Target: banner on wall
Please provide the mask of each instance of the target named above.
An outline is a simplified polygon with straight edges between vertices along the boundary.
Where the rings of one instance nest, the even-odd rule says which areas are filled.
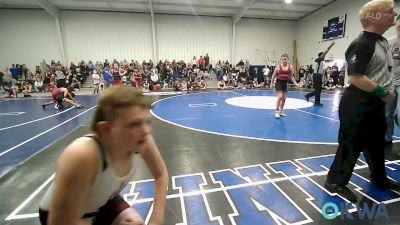
[[[323,38],[322,36],[323,41],[327,41],[344,37],[345,33],[346,21],[346,14],[339,16],[330,19],[324,23],[323,28]]]

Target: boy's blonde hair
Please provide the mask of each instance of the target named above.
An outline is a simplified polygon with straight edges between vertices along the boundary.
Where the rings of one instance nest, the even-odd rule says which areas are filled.
[[[112,87],[105,89],[97,101],[97,106],[94,117],[91,124],[91,132],[98,133],[97,127],[97,123],[103,121],[107,121],[111,122],[116,119],[119,115],[119,110],[127,107],[134,106],[139,106],[146,109],[151,109],[152,105],[152,101],[149,97],[145,96],[139,91],[133,87],[125,86],[112,86]]]

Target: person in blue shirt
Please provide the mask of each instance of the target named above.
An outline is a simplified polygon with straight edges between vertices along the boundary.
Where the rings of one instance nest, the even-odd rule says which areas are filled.
[[[113,80],[112,76],[109,72],[109,68],[108,67],[104,67],[102,71],[103,77],[105,82],[105,86],[106,88],[112,85],[113,84]]]

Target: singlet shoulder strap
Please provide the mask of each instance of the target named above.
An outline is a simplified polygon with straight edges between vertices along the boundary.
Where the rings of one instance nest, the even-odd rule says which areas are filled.
[[[98,146],[98,148],[100,152],[102,160],[102,171],[106,170],[107,166],[108,166],[106,158],[106,154],[105,149],[103,145],[97,137],[92,134],[89,134],[84,136],[87,137],[91,138],[95,141]]]

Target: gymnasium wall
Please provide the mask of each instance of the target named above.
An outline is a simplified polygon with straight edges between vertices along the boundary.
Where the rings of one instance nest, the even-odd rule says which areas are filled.
[[[230,60],[231,54],[230,50],[232,44],[231,40],[232,32],[232,19],[225,17],[216,17],[175,15],[165,15],[155,14],[156,33],[159,59],[163,60],[167,59],[170,60],[174,59],[178,60],[191,61],[194,55],[198,59],[200,55],[204,56],[207,52],[210,57],[210,61],[214,62],[218,59],[225,60]]]
[[[297,22],[297,28],[298,57],[300,64],[304,65],[311,64],[317,56],[318,52],[326,50],[331,41],[322,42],[322,30],[324,21],[337,16],[347,14],[345,38],[335,39],[335,46],[332,47],[327,56],[326,59],[344,59],[345,52],[351,42],[358,37],[362,30],[362,27],[359,21],[358,14],[360,7],[369,1],[367,0],[339,0]],[[394,27],[393,27],[384,34],[387,39],[395,34]]]
[[[44,59],[47,61],[51,59],[60,59],[60,50],[56,30],[56,23],[48,13],[43,10],[16,10],[0,9],[0,70],[4,71],[5,67],[9,67],[15,63],[24,63],[30,67],[37,65]]]
[[[242,18],[236,25],[236,45],[235,43],[236,58],[235,63],[242,59],[244,60],[249,59],[250,63],[256,65],[265,64],[263,59],[269,58],[270,61],[278,61],[283,52],[289,54],[290,59],[292,58],[293,48],[293,42],[296,38],[296,22],[276,20],[254,19],[250,19]],[[261,53],[260,55],[256,50]]]
[[[322,42],[322,26],[324,21],[339,15],[347,14],[346,37],[336,40],[336,44],[328,54],[328,58],[339,59],[344,58],[344,53],[351,41],[358,36],[361,31],[361,26],[358,19],[358,10],[367,0],[339,0],[297,22],[274,20],[242,18],[236,25],[236,31],[234,51],[236,56],[234,62],[249,59],[251,64],[263,64],[268,55],[270,61],[277,61],[282,53],[288,53],[292,59],[293,47],[293,41],[297,40],[299,62],[304,65],[312,63],[319,51],[324,51],[330,42]],[[150,14],[137,13],[81,11],[75,11],[61,10],[60,15],[61,30],[67,63],[90,59],[103,61],[106,59],[148,60],[152,58],[152,47],[151,18]],[[158,59],[190,60],[194,55],[199,56],[209,52],[212,64],[219,60],[231,60],[232,44],[232,19],[227,17],[215,17],[155,14],[155,25],[157,49],[156,54]],[[43,58],[49,63],[51,59],[62,60],[55,20],[45,10],[21,9],[0,9],[0,70],[8,67],[13,63],[25,63],[32,70]],[[393,27],[385,36],[389,37],[395,34]]]
[[[151,19],[150,14],[113,12],[74,11],[62,10],[60,14],[61,33],[67,63],[90,59],[103,61],[106,59],[148,60],[152,58],[152,52]],[[216,17],[155,14],[155,21],[156,41],[157,45],[156,54],[160,60],[171,59],[190,61],[194,55],[199,56],[208,53],[213,64],[218,60],[231,60],[232,38],[232,19],[227,17]],[[13,63],[25,63],[32,70],[43,58],[48,62],[53,59],[62,61],[55,20],[45,10],[32,10],[0,9],[0,29],[5,35],[1,35],[0,66],[3,68]],[[267,51],[270,61],[275,59],[284,52],[291,54],[293,41],[295,37],[295,22],[242,18],[236,25],[236,37],[235,48],[236,54],[235,63],[242,59],[249,59],[252,64],[263,64],[267,54],[259,55],[256,50]]]
[[[126,59],[130,61],[131,59],[140,60],[140,62],[145,59],[147,61],[152,58],[151,29],[151,18],[149,14],[113,12],[68,11],[61,11],[60,18],[64,42],[64,47],[68,61],[77,62],[83,59],[87,62],[90,59],[96,61],[100,61],[104,62],[106,58],[110,60],[114,59],[121,60]]]

